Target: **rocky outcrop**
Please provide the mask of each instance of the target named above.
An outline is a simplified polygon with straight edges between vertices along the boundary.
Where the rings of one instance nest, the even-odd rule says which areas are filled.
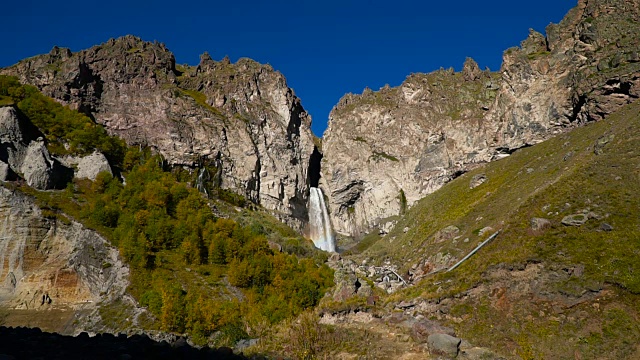
[[[128,284],[128,268],[119,260],[118,250],[109,246],[106,241],[94,231],[88,230],[78,223],[70,221],[60,215],[56,216],[43,213],[27,195],[0,187],[0,306],[7,308],[29,310],[68,309],[76,310],[93,308],[97,302],[108,302],[122,296]]]
[[[48,54],[24,60],[0,73],[17,76],[22,82],[37,86],[43,93],[70,107],[78,109],[106,127],[109,133],[120,136],[130,145],[148,145],[160,152],[170,164],[193,168],[206,164],[216,168],[215,185],[237,192],[269,209],[280,218],[300,229],[308,217],[306,207],[308,195],[309,164],[314,145],[310,127],[311,120],[281,74],[268,65],[262,65],[248,59],[241,59],[233,65],[226,59],[215,61],[206,53],[202,55],[200,65],[193,67],[176,65],[174,55],[162,44],[145,42],[133,36],[125,36],[77,53],[56,47]]]
[[[0,181],[14,180],[18,176],[22,177],[29,186],[42,190],[64,187],[70,176],[71,170],[65,167],[58,161],[51,157],[43,140],[36,129],[27,121],[22,121],[16,110],[12,107],[0,107]]]
[[[98,174],[102,172],[106,172],[110,174],[113,174],[111,167],[105,155],[97,151],[89,155],[82,157],[67,156],[61,159],[61,162],[68,167],[74,167],[76,168],[74,176],[80,179],[86,179],[95,180]]]
[[[501,158],[522,147],[537,143],[566,130],[593,121],[598,121],[640,96],[640,44],[640,0],[582,0],[559,24],[548,26],[546,36],[532,30],[520,47],[508,49],[504,54],[500,72],[480,71],[476,63],[468,58],[460,74],[448,69],[428,74],[412,74],[397,88],[385,87],[375,92],[368,89],[361,95],[347,94],[332,110],[323,142],[322,185],[328,195],[331,216],[336,231],[348,235],[358,235],[375,227],[381,227],[416,201],[439,188],[449,180],[481,163]]]
[[[323,184],[328,190],[330,211],[335,229],[340,233],[356,235],[384,222],[390,217],[402,213],[406,207],[443,185],[470,164],[488,161],[492,155],[482,134],[484,127],[482,119],[498,90],[499,78],[497,74],[477,71],[477,64],[470,65],[468,60],[467,73],[455,73],[451,70],[442,70],[429,74],[411,74],[399,88],[384,88],[377,92],[367,90],[361,95],[346,95],[332,111],[323,142],[324,154],[322,164]]]
[[[27,146],[20,170],[29,186],[41,190],[48,189],[53,187],[53,171],[54,163],[43,141],[33,141]]]

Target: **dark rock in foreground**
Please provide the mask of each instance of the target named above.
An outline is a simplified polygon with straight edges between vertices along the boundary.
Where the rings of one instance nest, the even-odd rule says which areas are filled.
[[[227,348],[213,349],[207,348],[197,349],[185,344],[179,347],[173,346],[166,341],[157,342],[144,335],[136,335],[128,337],[122,335],[100,334],[90,338],[85,332],[76,337],[64,336],[53,333],[46,333],[36,328],[14,328],[0,327],[0,359],[45,359],[49,360],[60,359],[222,359],[249,359],[241,355],[237,355]]]

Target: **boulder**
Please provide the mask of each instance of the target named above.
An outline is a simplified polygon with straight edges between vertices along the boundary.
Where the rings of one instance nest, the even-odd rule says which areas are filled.
[[[0,110],[0,140],[3,142],[19,142],[23,141],[23,135],[19,125],[17,111],[12,107],[2,107]]]
[[[470,182],[470,186],[469,184],[470,189],[473,189],[479,186],[488,180],[485,174],[475,174],[477,175],[473,176]]]
[[[551,222],[547,219],[543,218],[535,218],[535,217],[531,219],[531,226],[532,230],[537,231],[546,229],[550,227],[551,226]]]
[[[34,141],[29,144],[23,161],[20,168],[20,171],[28,185],[39,190],[44,190],[52,188],[53,184],[53,167],[54,163],[43,141]]]
[[[587,222],[589,218],[587,214],[572,214],[574,215],[569,215],[564,217],[561,222],[563,225],[568,226],[580,226]]]
[[[337,262],[341,260],[342,259],[339,253],[335,252],[329,256],[328,262]]]
[[[76,172],[75,177],[80,178],[86,178],[91,180],[95,180],[97,176],[100,172],[107,172],[112,174],[112,171],[107,159],[102,153],[96,151],[92,154],[81,158],[78,163]]]
[[[605,231],[612,231],[614,229],[613,226],[607,223],[602,223],[600,226],[600,230]]]
[[[431,335],[438,334],[445,334],[450,336],[454,336],[455,334],[454,330],[451,328],[443,326],[436,322],[431,320],[426,319],[422,319],[416,321],[411,327],[411,335],[416,342],[422,343],[429,340],[428,339]]]
[[[359,280],[357,281],[361,284],[358,288],[356,292],[358,296],[368,298],[372,296],[373,296],[373,290],[371,286],[366,282],[363,280]]]
[[[481,237],[494,230],[492,227],[488,226],[483,228],[478,231],[478,236],[480,236]]]
[[[453,239],[455,235],[456,235],[460,232],[459,228],[453,225],[450,225],[439,231],[434,235],[435,241],[438,243],[444,241]]]
[[[450,358],[454,358],[458,355],[461,339],[455,337],[447,334],[437,333],[429,336],[427,340],[429,350],[433,354],[446,356]]]
[[[601,155],[604,151],[604,147],[614,139],[614,135],[613,134],[609,134],[598,138],[594,146],[594,154],[599,155]]]

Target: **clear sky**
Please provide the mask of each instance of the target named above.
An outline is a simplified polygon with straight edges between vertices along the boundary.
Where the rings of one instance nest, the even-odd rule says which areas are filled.
[[[496,70],[500,67],[503,51],[525,39],[530,27],[544,33],[546,25],[559,22],[569,9],[577,5],[577,0],[539,0],[535,1],[489,0],[426,1],[388,0],[257,1],[253,0],[203,1],[83,1],[17,0],[4,3],[0,15],[0,36],[1,40],[0,67],[8,66],[23,58],[47,52],[55,45],[81,50],[122,35],[133,34],[145,40],[163,42],[175,53],[177,63],[197,64],[201,53],[208,51],[215,60],[228,55],[234,63],[239,57],[250,57],[262,63],[268,63],[283,73],[313,119],[313,132],[320,136],[325,130],[330,110],[346,92],[361,93],[366,86],[376,90],[385,85],[398,86],[411,72],[428,72],[444,67],[460,70],[466,57],[474,57],[481,67]]]

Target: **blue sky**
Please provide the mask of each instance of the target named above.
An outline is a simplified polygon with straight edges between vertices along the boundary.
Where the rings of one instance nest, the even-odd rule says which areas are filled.
[[[559,22],[569,9],[576,5],[577,0],[544,0],[520,2],[511,0],[405,1],[352,1],[346,0],[304,1],[194,1],[170,2],[163,0],[148,2],[115,0],[94,4],[90,1],[23,0],[6,2],[0,15],[2,46],[0,53],[0,67],[8,66],[23,58],[47,52],[55,45],[67,47],[77,51],[126,34],[133,34],[147,40],[164,42],[174,53],[178,63],[198,64],[200,53],[208,51],[215,60],[228,55],[234,63],[239,57],[250,57],[262,63],[268,63],[283,73],[313,119],[313,131],[320,136],[325,129],[330,110],[346,92],[361,93],[366,86],[377,90],[386,84],[397,87],[411,72],[428,72],[444,67],[459,70],[467,56],[473,57],[483,68],[499,69],[503,51],[525,39],[530,27],[544,33],[546,25]]]

